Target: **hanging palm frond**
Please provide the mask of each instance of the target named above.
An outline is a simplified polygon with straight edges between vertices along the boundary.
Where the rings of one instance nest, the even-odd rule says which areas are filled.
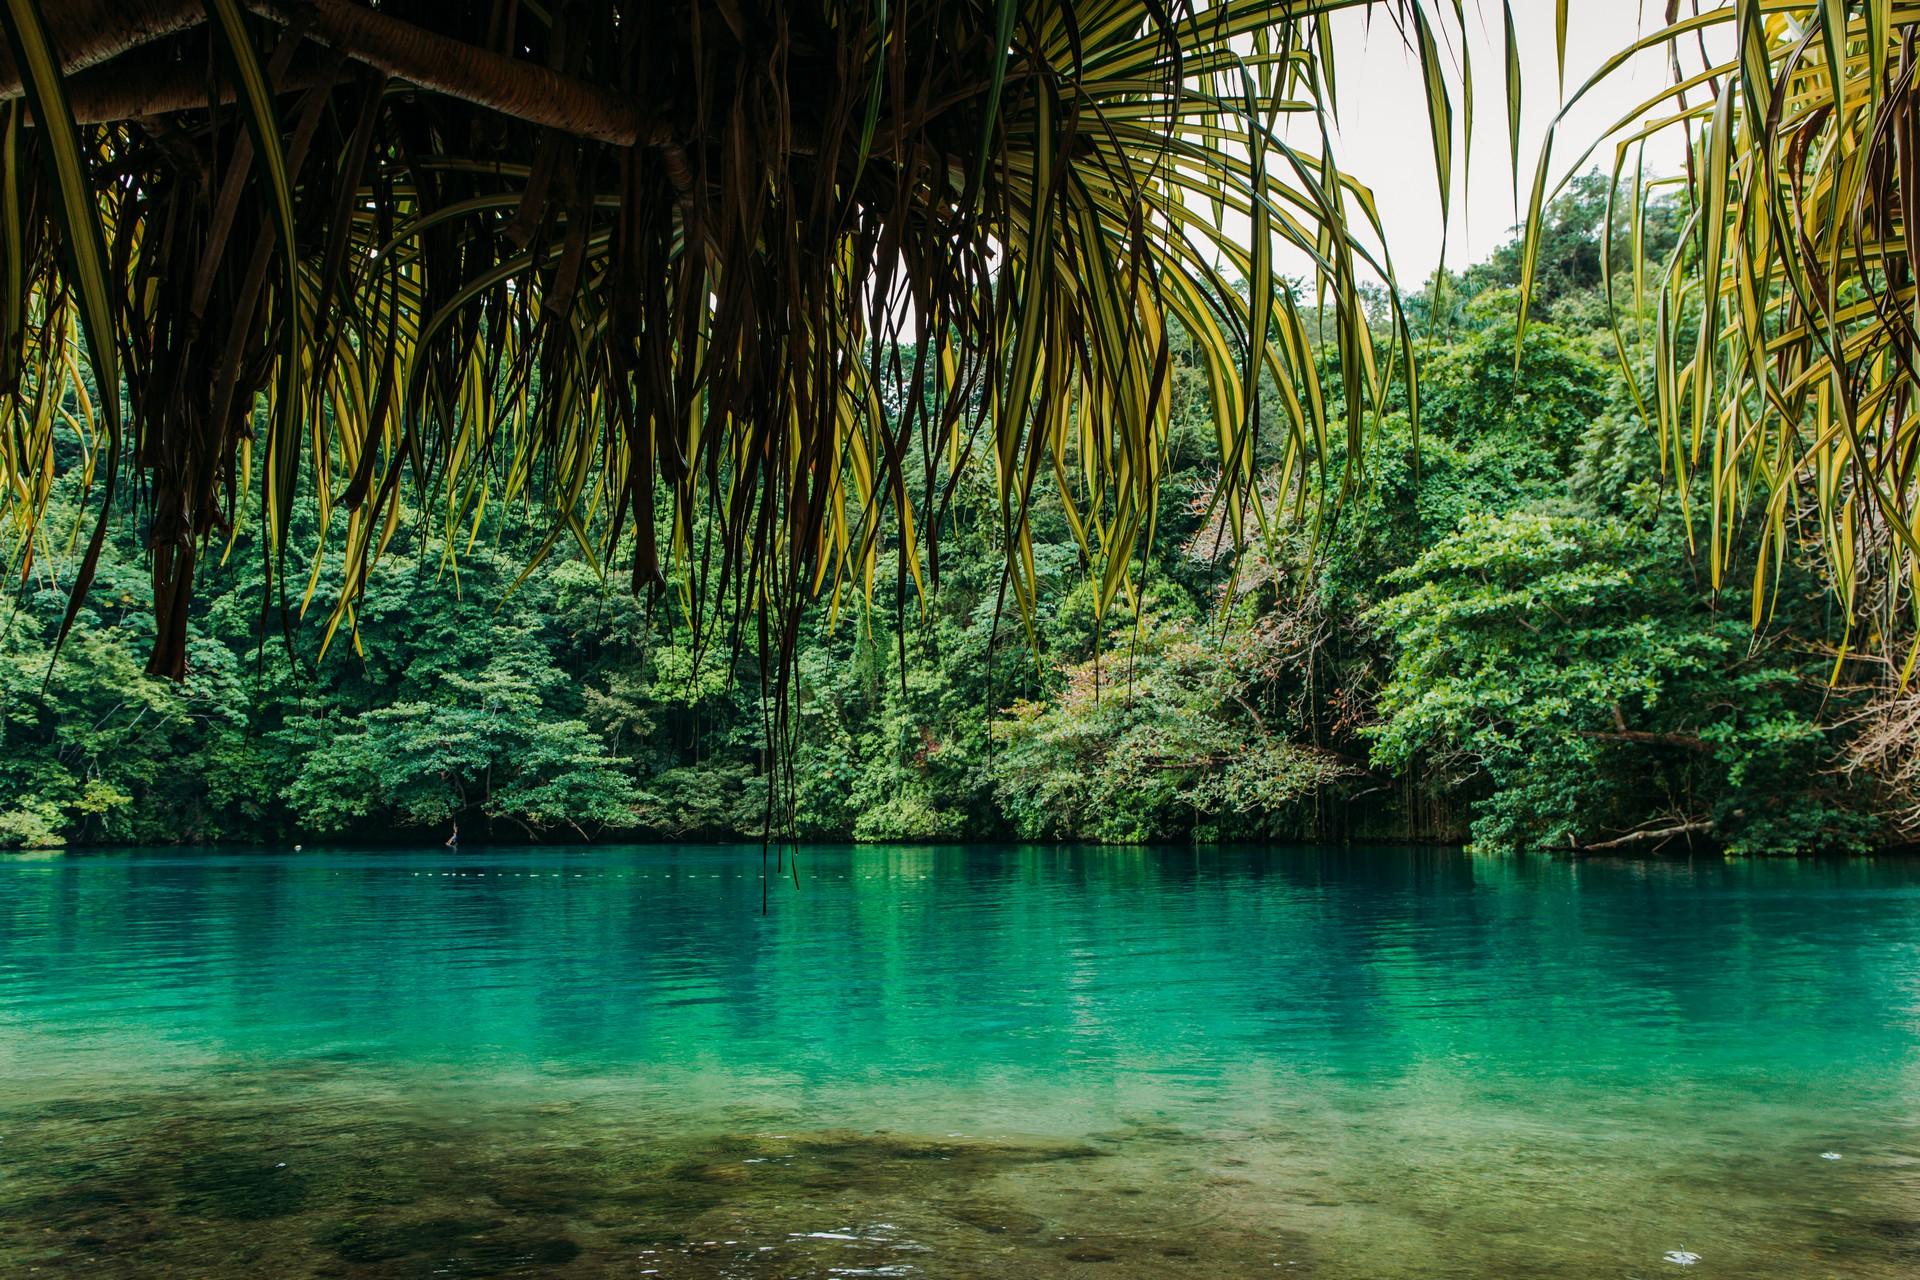
[[[1335,165],[1326,141],[1333,25],[1342,10],[1380,10],[1420,55],[1446,166],[1462,12],[1454,0],[704,0],[635,4],[595,0],[0,0],[0,255],[0,500],[17,568],[57,535],[41,521],[58,468],[79,470],[98,510],[74,603],[115,511],[145,522],[159,632],[150,670],[180,676],[196,565],[257,517],[279,600],[302,594],[285,556],[296,494],[315,500],[323,543],[346,561],[321,650],[352,624],[370,569],[405,520],[423,520],[454,560],[494,502],[538,504],[563,540],[646,591],[680,590],[696,622],[713,600],[732,599],[784,670],[804,603],[870,590],[889,537],[903,587],[927,579],[954,476],[972,464],[994,468],[1015,603],[1030,612],[1036,585],[1026,522],[1037,482],[1056,476],[1107,605],[1131,590],[1134,552],[1153,536],[1170,414],[1170,328],[1191,334],[1218,426],[1224,511],[1265,520],[1252,479],[1262,418],[1281,424],[1284,492],[1304,505],[1334,455],[1359,461],[1367,422],[1412,360],[1404,318],[1366,314],[1362,283],[1390,276],[1371,195]],[[1340,385],[1323,387],[1315,349],[1325,323]]]
[[[1780,568],[1801,550],[1822,559],[1857,646],[1882,649],[1902,635],[1920,636],[1920,308],[1920,224],[1908,216],[1905,187],[1920,150],[1920,4],[1880,0],[1729,0],[1700,12],[1669,5],[1667,24],[1621,52],[1572,95],[1561,117],[1641,58],[1665,55],[1673,83],[1623,116],[1612,131],[1614,186],[1650,143],[1684,134],[1690,233],[1667,261],[1647,262],[1636,232],[1631,253],[1632,298],[1617,297],[1615,309],[1647,313],[1654,334],[1651,385],[1636,391],[1659,435],[1664,465],[1682,502],[1704,501],[1705,554],[1717,587],[1742,550],[1754,549],[1754,623],[1761,624]],[[1528,225],[1539,226],[1557,138],[1549,133],[1537,172]],[[1639,228],[1645,190],[1635,181],[1627,226]],[[1903,680],[1912,676],[1920,639],[1903,651]],[[1595,148],[1590,146],[1565,173],[1578,172]],[[1608,259],[1616,254],[1609,217]]]

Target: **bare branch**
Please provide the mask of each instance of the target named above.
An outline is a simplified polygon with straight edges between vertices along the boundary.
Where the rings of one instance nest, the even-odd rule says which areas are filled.
[[[62,69],[69,74],[101,64],[121,54],[198,25],[206,19],[205,7],[197,0],[68,0],[44,7],[44,19],[51,45],[60,54]],[[0,102],[22,96],[23,90],[20,71],[4,41],[0,39]]]
[[[305,36],[422,89],[465,101],[516,119],[617,146],[663,146],[671,142],[667,122],[627,96],[412,25],[347,0],[246,0],[253,12],[284,25],[305,24]],[[193,0],[71,0],[48,8],[49,33],[68,74],[99,65],[119,55],[193,27],[205,19],[204,7]],[[104,78],[74,100],[80,122],[103,122],[205,106],[205,80],[177,69],[105,83]],[[20,96],[23,91],[16,66],[0,44],[0,102]]]
[[[1709,820],[1691,820],[1660,828],[1640,829],[1610,840],[1581,846],[1582,851],[1589,852],[1601,851],[1648,843],[1664,844],[1676,838],[1711,832],[1713,825]]]
[[[344,0],[247,0],[252,11],[282,23],[308,20],[307,35],[360,61],[423,88],[478,105],[510,117],[582,137],[621,146],[656,146],[669,141],[665,122],[625,96],[410,24]]]

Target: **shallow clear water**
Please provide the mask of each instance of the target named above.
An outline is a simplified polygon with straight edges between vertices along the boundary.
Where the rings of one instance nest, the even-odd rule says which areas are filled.
[[[0,1275],[181,1276],[1235,1276],[1890,1277],[1920,1274],[1920,864],[1487,861],[1436,851],[814,848],[762,898],[760,850],[655,847],[489,853],[117,854],[0,860]]]

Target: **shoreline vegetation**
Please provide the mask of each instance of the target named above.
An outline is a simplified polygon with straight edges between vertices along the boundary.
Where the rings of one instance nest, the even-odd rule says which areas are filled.
[[[396,853],[453,857],[475,854],[671,848],[723,851],[747,847],[756,852],[764,842],[733,837],[697,839],[601,832],[590,836],[549,829],[531,836],[498,831],[449,851],[430,839],[408,842],[388,836],[335,837],[318,844],[296,843],[278,847],[240,840],[158,845],[111,843],[0,847],[0,861],[137,854],[224,855],[297,858],[322,854],[374,855]],[[986,847],[1123,854],[1193,850],[1229,851],[1313,847],[1304,842],[1245,837],[1208,842],[1144,841],[1107,843],[1068,839],[987,842],[929,838],[881,842],[831,838],[784,842],[787,853],[803,857],[826,850],[898,848],[931,851]],[[1703,845],[1649,852],[1632,848],[1557,851],[1549,848],[1502,852],[1497,856],[1630,862],[1706,857],[1731,865],[1754,859],[1832,861],[1841,863],[1920,860],[1920,841],[1858,850],[1798,850],[1779,853],[1734,855]],[[1457,840],[1406,838],[1357,838],[1329,847],[1362,855],[1412,851],[1434,855],[1470,852],[1472,844]],[[792,874],[784,865],[771,873],[780,879]]]
[[[939,544],[938,587],[921,600],[894,538],[882,548],[870,607],[854,591],[808,615],[794,665],[791,796],[768,796],[771,687],[725,609],[696,636],[672,591],[652,606],[580,561],[556,557],[515,585],[550,531],[537,513],[491,505],[454,568],[426,519],[406,518],[369,584],[356,638],[317,662],[318,616],[282,634],[252,519],[227,557],[206,556],[187,635],[187,679],[179,686],[142,674],[155,637],[144,550],[120,521],[59,660],[52,657],[79,547],[75,471],[64,467],[44,528],[59,531],[0,617],[0,850],[84,845],[356,843],[411,828],[481,840],[759,840],[770,812],[782,834],[805,840],[1145,843],[1285,840],[1464,843],[1479,851],[1804,853],[1896,850],[1920,840],[1920,693],[1843,630],[1810,545],[1784,560],[1755,629],[1751,562],[1727,564],[1714,591],[1699,532],[1712,500],[1658,477],[1658,447],[1616,366],[1600,264],[1606,181],[1589,176],[1547,211],[1523,356],[1514,370],[1520,244],[1403,302],[1423,343],[1419,440],[1402,411],[1380,418],[1363,482],[1318,529],[1282,518],[1238,560],[1214,490],[1218,469],[1203,367],[1176,333],[1169,452],[1156,530],[1139,555],[1138,587],[1101,602],[1055,481],[1040,480],[1031,512],[1036,599],[1031,634],[1005,594],[998,500],[990,475],[962,469]],[[291,608],[338,595],[343,562],[334,553],[285,588]],[[1650,257],[1681,233],[1678,209],[1656,197],[1644,213]],[[315,507],[296,504],[289,547],[308,553],[324,539]],[[1630,359],[1651,372],[1649,318],[1622,317]],[[1262,432],[1258,474],[1278,474],[1286,432]]]

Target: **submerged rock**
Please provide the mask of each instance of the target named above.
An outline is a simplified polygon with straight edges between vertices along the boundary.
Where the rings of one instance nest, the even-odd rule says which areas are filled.
[[[208,1152],[192,1153],[181,1161],[178,1182],[182,1194],[178,1208],[187,1213],[238,1221],[275,1219],[295,1214],[308,1206],[309,1180],[281,1165],[269,1168],[250,1155],[216,1149]]]
[[[967,1201],[945,1203],[937,1206],[945,1216],[972,1228],[992,1235],[1030,1235],[1040,1232],[1046,1225],[1045,1219],[1003,1203],[980,1200]]]
[[[1118,1261],[1118,1256],[1107,1250],[1094,1247],[1081,1247],[1068,1252],[1064,1255],[1067,1261],[1079,1263],[1110,1263]]]

